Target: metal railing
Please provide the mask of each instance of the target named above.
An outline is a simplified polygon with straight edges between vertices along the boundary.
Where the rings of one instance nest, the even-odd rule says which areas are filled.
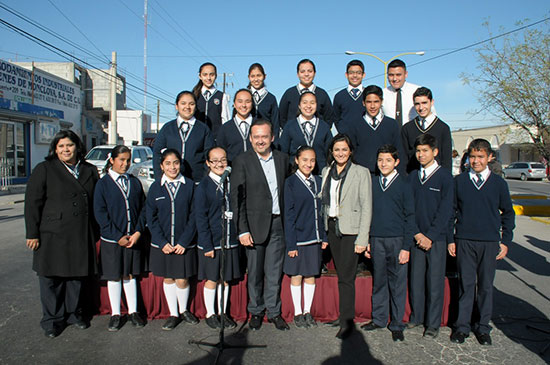
[[[5,157],[1,157],[0,160],[0,190],[7,190],[9,185],[13,185],[13,167],[9,159]]]

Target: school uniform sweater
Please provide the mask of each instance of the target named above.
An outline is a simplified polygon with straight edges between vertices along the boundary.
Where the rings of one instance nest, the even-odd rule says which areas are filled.
[[[370,233],[370,237],[403,237],[403,244],[402,249],[409,251],[413,241],[415,226],[415,218],[414,201],[411,188],[406,178],[398,173],[392,180],[386,183],[386,188],[384,188],[382,182],[383,176],[377,176],[373,179],[372,188],[373,212],[377,212],[372,217]]]
[[[220,90],[216,90],[213,95],[212,94],[207,102],[203,94],[200,95],[197,99],[197,103],[196,107],[195,116],[198,120],[203,121],[209,128],[212,132],[214,140],[217,135],[219,129],[222,125],[222,107],[224,94]]]
[[[166,148],[173,148],[182,153],[183,163],[182,166],[182,174],[186,177],[193,179],[196,182],[200,181],[205,174],[205,152],[214,146],[214,140],[210,130],[205,124],[198,120],[196,120],[184,144],[175,118],[163,126],[155,139],[153,147],[153,168],[156,181],[160,181],[162,174],[160,166],[161,151]],[[181,152],[184,145],[184,149],[183,153]]]
[[[333,118],[337,128],[340,132],[340,124],[347,124],[350,120],[354,119],[358,119],[362,117],[365,113],[365,108],[363,104],[363,99],[362,94],[358,95],[356,99],[351,95],[347,87],[337,93],[334,98],[333,107],[334,116]]]
[[[194,182],[185,177],[185,184],[180,183],[174,197],[167,185],[161,185],[159,181],[155,181],[151,186],[148,193],[146,203],[146,210],[147,224],[151,234],[151,246],[162,249],[166,243],[176,246],[178,244],[185,248],[191,248],[196,246],[195,236],[196,232],[195,216],[193,210]]]
[[[279,109],[276,98],[272,93],[268,92],[264,97],[259,100],[258,102],[253,98],[256,110],[256,119],[264,119],[270,121],[272,124],[276,142],[278,138],[280,126],[279,121]]]
[[[442,167],[452,171],[452,140],[449,126],[437,117],[431,125],[426,130],[422,130],[419,123],[420,123],[419,117],[417,117],[404,125],[403,125],[401,133],[402,142],[407,156],[407,160],[402,160],[402,163],[406,163],[406,169],[407,173],[420,168],[420,166],[416,158],[414,143],[418,135],[427,133],[436,138],[439,153],[435,158]]]
[[[308,145],[301,125],[297,118],[294,119],[287,122],[279,141],[279,149],[290,156],[289,161],[294,162],[295,155],[298,147]],[[333,137],[328,124],[321,119],[317,119],[317,122],[312,133],[313,133],[313,142],[310,146],[314,148],[316,155],[316,162],[318,175],[326,165],[327,156],[327,152]]]
[[[293,86],[285,91],[279,103],[279,121],[280,127],[284,129],[287,122],[297,117],[298,113],[298,108],[300,96],[300,92],[297,86]],[[317,111],[319,118],[325,121],[330,126],[332,126],[333,120],[333,109],[331,101],[326,91],[319,87],[315,86],[314,90],[317,100]]]
[[[405,155],[402,145],[399,133],[399,129],[394,119],[384,116],[381,122],[379,121],[375,129],[361,114],[361,116],[347,121],[346,123],[341,125],[339,131],[349,136],[355,148],[354,155],[354,159],[356,163],[367,168],[373,173],[377,170],[377,152],[380,147],[385,144],[390,144],[397,148],[399,157],[402,161],[400,165],[404,164],[403,158]],[[404,172],[404,167],[398,166],[398,172]]]
[[[409,176],[409,180],[414,194],[416,225],[414,234],[418,233],[422,233],[432,241],[448,241],[448,234],[452,228],[454,187],[451,172],[439,165],[431,174],[427,176],[426,180],[422,182],[419,170],[413,170]]]
[[[117,182],[107,173],[96,185],[94,195],[94,215],[100,227],[100,234],[103,241],[113,243],[117,243],[123,236],[130,235],[138,231],[143,233],[146,224],[145,217],[145,198],[141,183],[137,178],[132,175],[128,175],[128,190],[127,195]]]
[[[229,162],[233,161],[238,155],[252,149],[249,137],[250,127],[246,136],[244,136],[234,117],[233,119],[223,124],[219,131],[216,142],[217,145],[224,148],[227,153],[227,158]]]
[[[225,202],[221,190],[218,190],[218,185],[211,177],[207,175],[201,181],[195,190],[194,199],[195,217],[198,235],[197,246],[201,249],[207,252],[216,249],[221,249],[221,241],[223,236],[224,247],[229,248],[238,247],[239,243],[236,233],[236,229],[233,220],[230,224],[230,240],[229,247],[225,246],[226,242],[225,232],[221,216],[222,212],[221,210],[222,206]]]
[[[477,188],[470,178],[468,170],[454,178],[455,193],[455,208],[456,214],[455,233],[454,238],[478,241],[497,241],[507,245],[511,243],[515,226],[515,214],[511,200],[508,186],[505,180],[495,174],[491,173],[481,187]]]
[[[321,201],[319,195],[321,188],[321,178],[318,176],[313,176],[316,186],[315,190],[317,194],[314,194],[306,184],[302,177],[296,173],[285,179],[284,192],[284,223],[285,239],[287,251],[296,250],[298,246],[306,245],[319,242],[327,242],[327,237],[321,212]]]

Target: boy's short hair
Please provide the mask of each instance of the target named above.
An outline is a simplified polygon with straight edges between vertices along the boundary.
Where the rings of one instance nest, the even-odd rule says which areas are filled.
[[[479,139],[475,139],[469,144],[468,149],[468,154],[475,150],[476,151],[480,151],[484,150],[486,151],[488,156],[490,156],[494,152],[491,146],[491,145],[486,139],[478,138]]]
[[[413,95],[413,99],[419,96],[426,96],[429,100],[433,100],[433,96],[431,90],[425,87],[419,87],[414,93]]]
[[[433,150],[438,147],[437,146],[437,142],[436,138],[432,135],[427,133],[423,134],[420,134],[420,135],[416,137],[414,144],[415,148],[420,145],[427,145]]]
[[[365,68],[363,62],[359,60],[355,59],[349,62],[348,63],[346,67],[346,72],[348,72],[350,68],[350,67],[355,66],[359,66],[362,70],[364,74],[364,72]]]
[[[374,94],[378,96],[382,101],[383,99],[383,92],[381,88],[379,86],[375,85],[370,85],[366,87],[365,88],[363,92],[363,101],[365,101],[367,96],[370,94]]]
[[[391,144],[384,144],[386,145],[382,145],[377,151],[377,158],[382,153],[387,153],[391,154],[392,158],[396,161],[399,157],[397,148]]]
[[[399,59],[394,59],[388,64],[387,69],[393,68],[400,67],[404,68],[406,70],[406,63]]]

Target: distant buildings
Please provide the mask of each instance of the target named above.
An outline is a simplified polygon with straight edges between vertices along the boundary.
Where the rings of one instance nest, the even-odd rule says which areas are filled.
[[[457,150],[460,156],[472,140],[478,138],[483,138],[489,141],[492,147],[497,153],[497,157],[504,166],[517,161],[540,161],[540,155],[532,143],[528,135],[524,130],[513,124],[509,124],[491,127],[452,131],[452,136],[454,144],[453,148]]]
[[[87,69],[73,62],[54,63],[48,62],[18,62],[14,63],[0,60],[0,163],[7,167],[8,175],[14,183],[25,183],[33,167],[47,156],[50,141],[60,129],[71,129],[81,137],[87,149],[97,145],[106,143],[110,108],[110,81],[109,70],[97,70]],[[150,116],[145,115],[140,111],[126,111],[126,82],[124,77],[117,75],[117,114],[122,121],[118,130],[119,143],[130,144],[143,143],[142,132],[150,132]]]

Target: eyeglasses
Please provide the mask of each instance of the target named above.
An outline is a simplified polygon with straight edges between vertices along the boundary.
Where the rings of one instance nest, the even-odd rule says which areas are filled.
[[[227,159],[223,158],[225,159],[215,160],[210,160],[208,161],[214,165],[221,164],[225,164],[227,163]]]

